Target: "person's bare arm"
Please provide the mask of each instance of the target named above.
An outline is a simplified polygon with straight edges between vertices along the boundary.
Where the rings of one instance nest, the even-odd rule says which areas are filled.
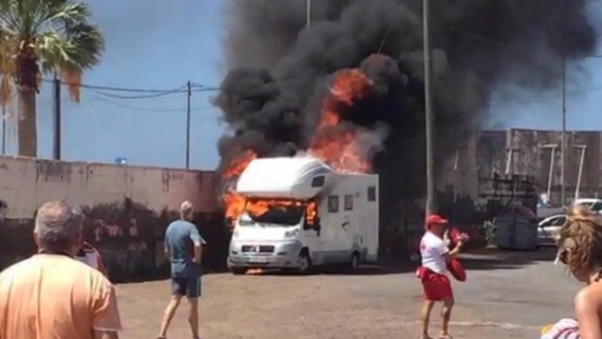
[[[194,259],[196,263],[200,263],[201,262],[202,254],[202,247],[200,243],[196,244],[195,242],[194,247]]]
[[[444,253],[446,260],[450,260],[454,258],[460,253],[463,246],[468,237],[466,234],[462,234],[457,240],[456,238],[456,243],[455,247],[451,250]]]
[[[454,258],[460,253],[462,244],[461,242],[458,242],[455,247],[451,250],[444,253],[444,257],[447,259],[452,259]]]
[[[579,327],[580,339],[602,339],[602,332],[601,328],[600,315],[599,316],[601,302],[599,296],[592,295],[591,291],[586,287],[579,292],[575,298],[575,310]]]
[[[164,251],[165,257],[169,258],[170,253],[169,252],[169,231],[168,233],[169,228],[169,226],[165,233],[164,242],[163,247],[164,245]]]
[[[194,248],[194,258],[193,258],[195,263],[201,263],[202,253],[202,246],[205,242],[204,239],[203,239],[195,226],[191,226],[190,233],[190,238],[193,244]]]

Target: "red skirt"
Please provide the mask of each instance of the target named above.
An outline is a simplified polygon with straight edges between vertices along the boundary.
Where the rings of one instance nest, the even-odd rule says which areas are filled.
[[[421,266],[417,271],[417,276],[421,281],[423,288],[423,295],[426,300],[437,301],[442,301],[446,299],[453,298],[453,292],[450,280],[446,275],[436,273],[429,269]]]

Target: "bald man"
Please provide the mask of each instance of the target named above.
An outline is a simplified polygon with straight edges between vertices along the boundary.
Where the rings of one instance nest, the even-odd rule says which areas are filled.
[[[194,339],[199,338],[198,310],[198,299],[201,295],[201,264],[202,246],[205,242],[198,231],[197,227],[191,222],[193,218],[193,207],[190,202],[184,201],[180,207],[180,219],[173,222],[167,227],[165,238],[165,252],[169,259],[171,264],[171,274],[172,298],[165,311],[158,339],[166,338],[167,332],[174,315],[183,297],[186,296],[190,305],[188,321]]]

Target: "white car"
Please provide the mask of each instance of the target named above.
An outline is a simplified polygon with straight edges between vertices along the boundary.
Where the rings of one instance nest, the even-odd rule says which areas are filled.
[[[558,215],[564,213],[564,207],[551,207],[547,202],[546,204],[541,198],[537,207],[537,213],[538,217],[546,218]],[[581,205],[589,207],[593,211],[598,213],[602,213],[602,199],[594,198],[581,198],[575,200],[572,204],[572,206],[581,206]]]
[[[558,214],[546,218],[539,222],[537,235],[538,237],[538,245],[543,247],[556,246],[556,236],[561,227],[566,221],[566,214]]]

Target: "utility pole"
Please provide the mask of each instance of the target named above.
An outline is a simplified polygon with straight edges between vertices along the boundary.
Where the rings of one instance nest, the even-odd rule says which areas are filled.
[[[190,141],[191,133],[191,83],[189,80],[187,83],[187,99],[186,122],[186,169],[190,169],[190,147],[191,139]]]
[[[56,72],[54,76],[53,87],[53,160],[61,160],[61,142],[62,138],[61,131],[61,121],[62,123],[61,114],[61,82]]]
[[[424,63],[424,80],[425,102],[425,127],[426,149],[426,185],[427,189],[426,196],[426,208],[425,210],[427,215],[432,214],[436,212],[436,191],[434,167],[434,125],[432,83],[432,58],[431,41],[430,18],[430,0],[423,0],[423,41]]]
[[[306,0],[306,25],[308,29],[309,29],[311,22],[311,1],[313,0]]]
[[[564,206],[566,203],[566,179],[565,175],[566,171],[566,148],[567,144],[566,131],[566,115],[567,111],[566,106],[566,57],[563,52],[562,61],[562,78],[561,82],[562,94],[562,121],[561,144],[561,206]]]
[[[1,131],[2,135],[1,144],[1,153],[2,155],[6,155],[6,143],[7,139],[6,134],[6,108],[4,103],[2,106],[1,124]]]

